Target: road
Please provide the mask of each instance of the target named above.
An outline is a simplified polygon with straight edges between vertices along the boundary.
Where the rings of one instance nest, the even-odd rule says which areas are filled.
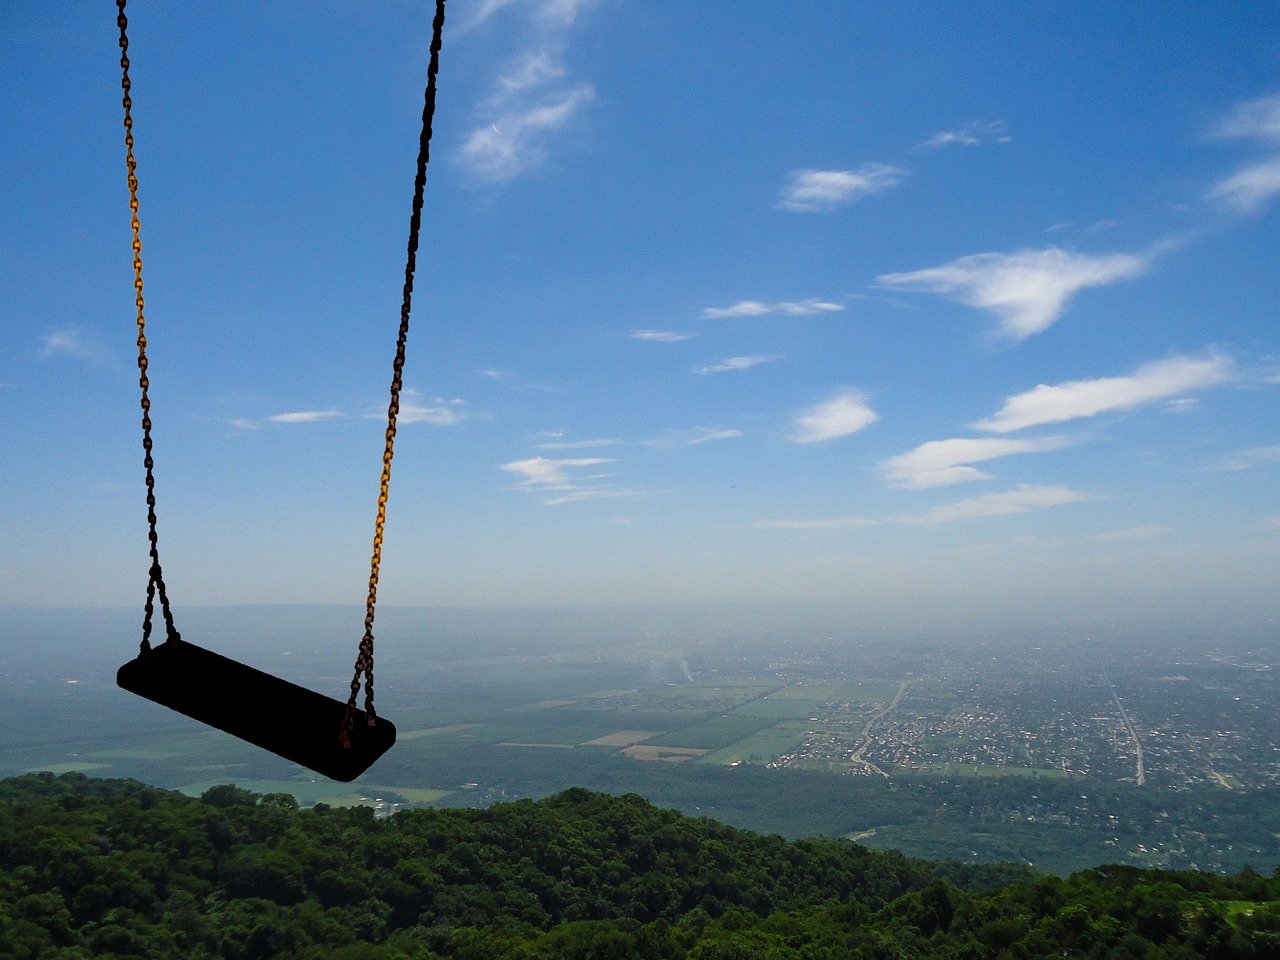
[[[1111,692],[1114,701],[1131,738],[1136,752],[1136,767],[1135,778],[1137,785],[1141,786],[1145,784],[1145,766],[1143,749],[1135,729],[1126,710],[1121,702],[1109,677],[1104,667],[1103,675]]]
[[[871,745],[871,731],[876,723],[896,710],[902,699],[910,681],[903,681],[895,695],[888,705],[875,713],[869,718],[861,734],[861,739],[859,745],[850,758],[854,762],[864,765],[887,779],[889,775],[882,769],[870,761],[864,759],[864,755]]]

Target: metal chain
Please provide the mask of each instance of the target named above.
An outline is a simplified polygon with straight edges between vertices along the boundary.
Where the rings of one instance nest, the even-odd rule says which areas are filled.
[[[131,91],[129,68],[126,5],[127,0],[117,0],[118,17],[123,115],[125,134],[127,177],[130,200],[138,359],[141,403],[150,565],[141,644],[141,652],[149,652],[155,596],[158,591],[168,640],[180,640],[173,618],[159,560],[154,472],[153,444],[151,430],[147,345],[145,326],[138,192],[137,165],[133,152],[134,146]]]
[[[445,0],[436,0],[429,60],[410,224],[400,320],[390,393],[390,398],[371,558],[363,637],[360,644],[340,739],[343,746],[348,748],[362,677],[364,681],[366,722],[371,726],[377,721],[374,706],[374,636],[373,632],[384,530],[408,333],[430,144],[436,101],[436,86],[445,10]]]

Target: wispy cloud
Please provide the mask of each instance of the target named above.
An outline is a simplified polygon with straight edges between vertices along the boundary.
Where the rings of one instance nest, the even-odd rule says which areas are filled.
[[[837,170],[800,169],[791,172],[780,190],[778,206],[791,211],[812,212],[827,210],[891,188],[898,184],[906,174],[904,170],[878,163],[866,163],[855,169]]]
[[[955,129],[940,131],[917,146],[922,148],[933,149],[949,146],[976,146],[988,143],[1007,143],[1011,140],[1006,131],[1006,124],[1002,121],[986,121],[976,120]]]
[[[507,376],[507,372],[497,368],[490,367],[477,370],[477,373],[491,379],[501,379]]]
[[[520,486],[546,489],[571,491],[579,489],[570,478],[570,471],[591,467],[617,462],[613,459],[593,457],[583,458],[555,459],[539,456],[500,465],[499,469],[521,478]]]
[[[1273,157],[1246,165],[1216,184],[1210,191],[1210,197],[1241,213],[1254,213],[1259,211],[1280,194],[1280,156]],[[1273,145],[1280,144],[1280,95],[1264,97],[1236,105],[1229,116],[1217,127],[1217,134],[1225,138],[1254,140]]]
[[[577,490],[556,496],[543,502],[545,506],[556,506],[569,503],[582,502],[598,500],[629,499],[647,496],[649,491],[611,487],[597,487]]]
[[[557,506],[570,503],[607,499],[629,498],[647,495],[645,491],[620,488],[608,483],[592,482],[606,479],[611,474],[586,472],[592,468],[614,463],[616,459],[597,457],[573,458],[551,458],[538,456],[502,464],[498,469],[521,478],[518,486],[522,489],[545,494],[549,498],[543,501],[545,506]]]
[[[880,417],[867,403],[864,394],[846,387],[829,399],[815,405],[795,418],[796,431],[790,438],[793,442],[806,444],[829,441],[853,434],[876,422]]]
[[[554,441],[537,444],[537,448],[541,450],[562,451],[567,450],[588,449],[620,445],[623,440],[612,438],[602,438],[574,441]]]
[[[959,438],[927,442],[906,453],[883,461],[880,465],[881,474],[895,484],[916,489],[922,489],[973,481],[991,479],[991,475],[970,465],[1016,454],[1061,450],[1074,442],[1071,438],[1059,436],[1033,439]]]
[[[1217,132],[1219,136],[1236,139],[1255,139],[1272,142],[1280,143],[1280,95],[1264,97],[1236,105],[1229,116],[1218,126]]]
[[[1228,455],[1216,465],[1217,469],[1228,471],[1241,471],[1263,466],[1269,466],[1280,464],[1280,446],[1264,446],[1238,450]]]
[[[795,302],[788,301],[768,303],[755,300],[744,300],[724,308],[710,307],[703,310],[702,316],[707,319],[749,317],[779,314],[796,316],[841,311],[845,309],[844,305],[816,298],[812,298]]]
[[[779,519],[757,520],[754,525],[761,529],[794,530],[831,530],[848,529],[868,526],[877,523],[873,519],[857,516],[835,518],[817,519]]]
[[[1241,212],[1250,213],[1259,211],[1280,194],[1280,157],[1274,157],[1244,167],[1215,185],[1209,196]]]
[[[97,364],[110,363],[113,359],[112,352],[103,345],[80,330],[72,327],[65,327],[46,332],[41,338],[42,342],[39,358],[45,360],[58,356],[69,356]]]
[[[278,424],[304,424],[313,423],[340,418],[345,415],[340,411],[333,408],[326,410],[308,410],[284,412],[266,417],[267,421]]]
[[[260,422],[244,418],[236,418],[229,421],[230,426],[240,430],[256,430],[261,429],[262,424]]]
[[[425,405],[412,400],[401,403],[397,421],[402,424],[426,423],[436,426],[451,426],[462,422],[468,415],[464,408],[464,402],[458,399],[447,401],[437,398],[435,404]]]
[[[474,17],[470,26],[477,26],[507,8],[522,8],[531,14],[535,40],[496,77],[493,94],[477,109],[479,122],[464,136],[457,160],[477,179],[495,183],[510,181],[546,160],[553,137],[562,130],[596,98],[592,84],[572,80],[563,62],[567,32],[583,9],[592,4],[583,0],[486,0]]]
[[[639,329],[631,332],[629,336],[633,339],[641,341],[669,344],[684,342],[694,338],[697,334],[690,332],[669,331],[653,329]]]
[[[1042,250],[1024,250],[1011,253],[985,253],[967,256],[934,268],[878,276],[877,282],[883,286],[920,290],[945,295],[965,305],[993,312],[1001,321],[1000,332],[1017,342],[1049,328],[1062,314],[1072,297],[1083,289],[1103,286],[1138,276],[1149,268],[1150,256],[1122,253],[1097,256],[1078,254],[1052,247]]]
[[[459,156],[469,171],[478,178],[494,182],[509,181],[544,161],[547,156],[550,136],[564,127],[579,110],[594,99],[594,89],[588,83],[552,94],[533,106],[506,110],[493,117],[484,125],[474,128],[465,139]]]
[[[1042,384],[1029,391],[1009,397],[994,415],[975,424],[981,430],[1004,433],[1045,424],[1059,423],[1113,411],[1125,411],[1176,396],[1187,391],[1205,388],[1224,382],[1230,378],[1233,365],[1229,357],[1211,352],[1202,357],[1176,356],[1143,365],[1130,375],[1090,380],[1071,381],[1051,386]]]
[[[782,359],[782,355],[751,355],[730,357],[717,363],[698,368],[695,372],[704,375],[723,372],[730,372],[746,370],[759,365],[776,361]]]
[[[667,449],[671,449],[684,446],[699,446],[707,443],[743,437],[741,429],[699,427],[690,429],[669,429],[660,436],[651,440],[639,441],[639,445]]]
[[[960,520],[1019,514],[1055,506],[1091,500],[1097,498],[1063,486],[1019,485],[1011,490],[964,500],[936,507],[926,513],[898,518],[904,523],[920,525],[929,525]]]

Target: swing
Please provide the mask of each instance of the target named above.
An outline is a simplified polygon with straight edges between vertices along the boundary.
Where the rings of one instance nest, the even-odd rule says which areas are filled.
[[[375,713],[373,699],[373,631],[384,528],[408,330],[436,90],[445,0],[436,0],[415,181],[400,320],[391,386],[364,622],[365,626],[346,703],[307,689],[183,640],[175,625],[159,559],[142,272],[138,192],[131,111],[126,0],[117,0],[127,170],[130,201],[138,355],[150,564],[139,656],[120,667],[116,682],[122,688],[339,781],[348,782],[359,776],[396,742],[396,725]],[[155,600],[158,594],[167,639],[154,648],[150,642]],[[363,681],[364,710],[355,705]]]

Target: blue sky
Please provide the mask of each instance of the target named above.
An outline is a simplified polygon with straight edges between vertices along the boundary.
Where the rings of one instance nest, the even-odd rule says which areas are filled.
[[[390,525],[383,596],[389,603],[480,604],[782,599],[934,611],[963,600],[1037,609],[1249,611],[1272,616],[1280,541],[1277,304],[1280,293],[1280,15],[1273,4],[1044,4],[636,3],[629,0],[450,0]],[[178,603],[359,602],[363,594],[429,28],[427,3],[202,4],[130,4],[163,555]],[[14,4],[1,20],[13,78],[0,102],[11,157],[3,197],[4,324],[0,325],[0,603],[129,604],[142,594],[146,565],[114,14],[106,4]]]

